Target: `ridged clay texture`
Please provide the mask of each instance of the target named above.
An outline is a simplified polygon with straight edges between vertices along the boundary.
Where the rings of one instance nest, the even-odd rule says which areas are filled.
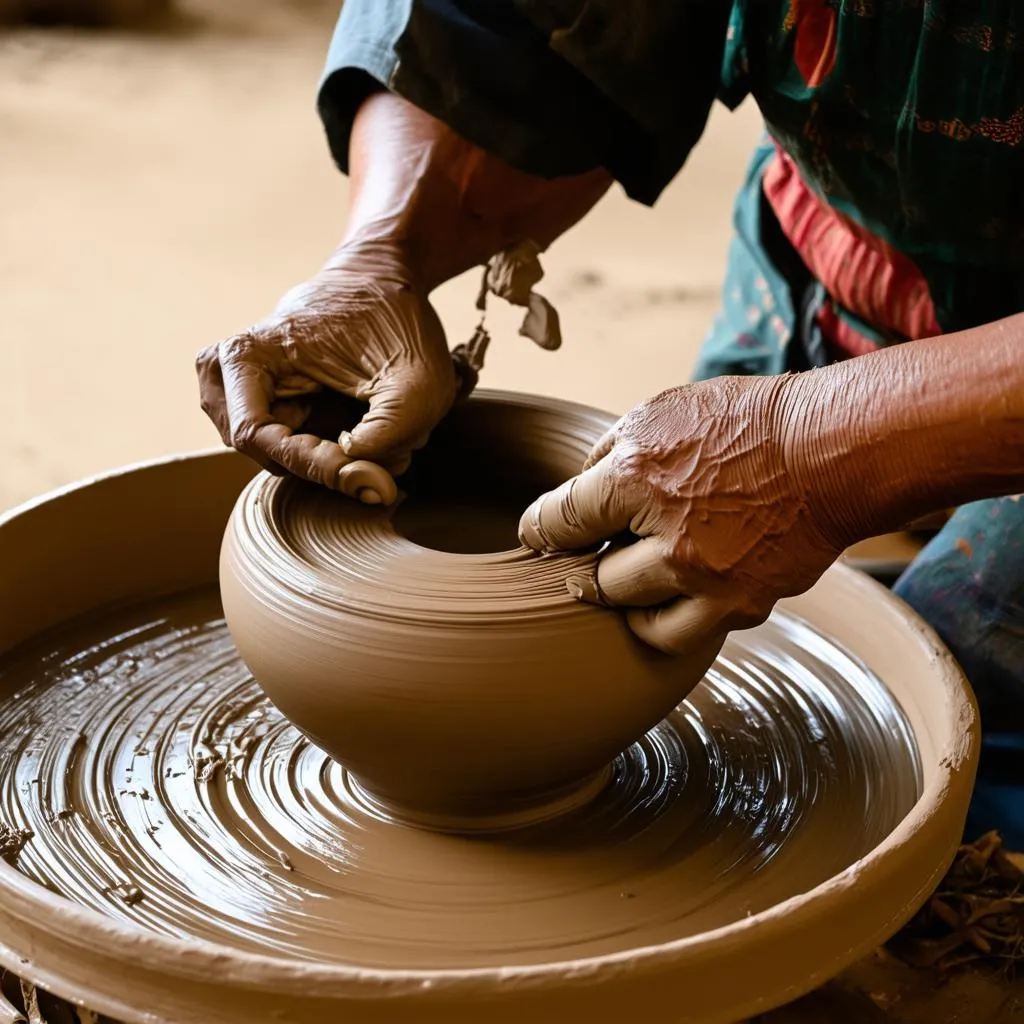
[[[505,968],[623,953],[732,926],[832,877],[871,852],[911,810],[921,791],[921,770],[909,722],[880,679],[809,626],[782,612],[756,630],[732,637],[703,682],[677,710],[617,758],[608,783],[581,808],[538,824],[471,836],[397,824],[366,801],[349,773],[301,735],[264,697],[233,649],[214,586],[117,610],[43,636],[35,646],[0,662],[0,818],[30,837],[15,859],[24,875],[77,903],[159,934],[185,934],[253,953],[272,953],[311,963],[409,969]]]
[[[620,613],[579,603],[565,589],[568,575],[591,567],[598,554],[537,556],[517,543],[517,518],[532,499],[578,472],[591,448],[614,420],[605,413],[552,399],[481,393],[453,412],[420,455],[396,505],[369,507],[321,488],[263,473],[242,493],[226,531],[221,560],[221,590],[227,623],[241,656],[272,702],[306,735],[348,769],[368,796],[397,817],[440,828],[479,829],[509,826],[563,811],[599,789],[615,756],[664,718],[700,681],[719,651],[718,641],[686,660],[665,656],[632,637]]]
[[[385,823],[339,787],[344,776],[262,705],[231,647],[216,613],[217,552],[231,508],[255,471],[244,457],[222,451],[132,467],[59,491],[0,516],[0,700],[13,730],[5,768],[26,782],[6,789],[5,824],[37,831],[14,866],[0,860],[0,965],[72,1002],[128,1024],[251,1024],[253,1020],[313,1024],[339,1019],[356,1024],[561,1024],[565,1021],[719,1024],[748,1018],[810,990],[872,950],[912,915],[938,883],[959,843],[977,762],[978,727],[971,693],[947,651],[913,613],[868,578],[837,565],[809,593],[784,601],[767,627],[733,636],[708,680],[668,723],[631,751],[641,754],[675,733],[685,740],[679,779],[641,776],[636,805],[621,828],[660,812],[642,793],[674,794],[684,814],[662,813],[653,829],[612,847],[573,833],[574,815],[539,827],[557,832],[560,844],[517,844],[517,833],[467,837]],[[566,871],[559,900],[593,895],[593,922],[606,930],[624,914],[646,933],[617,937],[621,952],[567,954],[565,944],[587,937],[588,917],[559,917],[559,901],[551,902],[549,939],[518,957],[491,958],[546,911],[549,890],[514,891],[531,851],[542,879]],[[345,907],[358,909],[367,931],[381,939],[380,920],[407,908],[430,938],[417,959],[392,952],[394,967],[368,966],[373,952],[341,918]],[[696,856],[684,878],[695,904],[665,897],[663,915],[644,916],[645,893],[663,874],[644,870],[629,886],[613,887],[621,859],[641,866],[647,851],[670,873],[689,850]],[[857,787],[873,821],[887,834],[862,856],[819,883],[808,872],[804,851],[837,852],[838,839],[871,847],[865,816],[846,801]],[[413,883],[397,907],[386,888],[367,898],[348,884],[354,862],[361,887],[381,884],[403,850]],[[487,885],[504,887],[529,914],[498,913],[475,888],[488,866]],[[331,958],[323,955],[331,931],[311,929],[304,911],[340,915]],[[903,812],[890,779],[901,762],[913,807]],[[667,862],[654,847],[672,821],[682,826]],[[731,925],[705,921],[724,897],[738,910]],[[686,923],[664,939],[646,929],[682,913]],[[425,900],[450,923],[428,929],[418,915]],[[110,869],[90,875],[82,843]],[[763,908],[748,903],[736,886],[746,877]],[[114,887],[127,870],[144,897]],[[478,945],[482,911],[499,925]],[[210,773],[211,741],[230,763]],[[918,756],[908,758],[905,730],[885,725],[906,721]],[[766,861],[753,877],[732,868],[739,853],[746,868]],[[92,624],[86,637],[69,624],[85,614]],[[611,801],[633,799],[614,783],[605,791]],[[31,662],[31,651],[48,644],[50,657]],[[456,957],[453,942],[465,942],[473,957]],[[837,704],[830,678],[846,680]],[[558,928],[559,919],[574,921],[575,935]],[[802,622],[819,638],[812,652]],[[784,842],[776,854],[765,829]],[[451,877],[467,899],[452,899]],[[597,870],[579,871],[577,853]],[[780,890],[765,896],[769,874]]]

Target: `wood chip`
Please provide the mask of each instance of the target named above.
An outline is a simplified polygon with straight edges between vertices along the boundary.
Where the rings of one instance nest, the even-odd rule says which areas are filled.
[[[961,847],[940,886],[920,911],[888,944],[889,952],[910,966],[934,968],[944,973],[967,966],[988,967],[1012,975],[1024,958],[1024,868],[1018,858],[1008,854],[998,833],[991,831],[975,842]]]

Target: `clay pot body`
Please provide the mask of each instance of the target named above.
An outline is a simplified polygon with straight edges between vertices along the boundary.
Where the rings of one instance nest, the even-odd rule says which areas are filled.
[[[591,565],[596,555],[540,557],[519,546],[515,531],[519,516],[532,498],[578,472],[591,447],[613,420],[603,413],[553,400],[484,393],[456,411],[435,435],[404,487],[407,493],[394,508],[369,508],[319,488],[261,474],[242,494],[227,529],[220,566],[225,617],[241,656],[273,703],[312,740],[349,769],[369,794],[408,818],[469,826],[553,812],[594,786],[618,753],[667,715],[700,680],[720,649],[715,642],[698,659],[671,659],[636,641],[617,612],[579,604],[564,588],[569,572]]]

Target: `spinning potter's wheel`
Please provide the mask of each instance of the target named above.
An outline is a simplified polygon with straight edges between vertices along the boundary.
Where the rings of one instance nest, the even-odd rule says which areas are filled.
[[[583,604],[569,596],[566,578],[594,571],[596,553],[541,558],[519,544],[518,517],[536,497],[575,475],[612,418],[581,406],[486,393],[452,411],[402,482],[404,493],[395,507],[367,506],[294,480],[260,474],[242,494],[226,531],[221,563],[221,591],[227,623],[239,653],[267,695],[291,722],[352,773],[352,785],[390,817],[428,827],[476,831],[537,821],[585,803],[608,783],[615,757],[671,713],[700,681],[718,653],[722,638],[713,636],[683,659],[667,657],[638,641],[617,612]],[[665,767],[675,777],[683,768],[675,764]]]
[[[0,962],[49,990],[125,1021],[374,1021],[577,1020],[732,1020],[805,992],[891,934],[925,897],[955,850],[972,782],[976,741],[972,703],[956,670],[929,633],[877,586],[841,568],[758,630],[733,636],[708,679],[681,709],[615,761],[611,783],[571,816],[500,837],[447,835],[394,824],[268,704],[236,657],[214,593],[217,549],[230,506],[253,472],[244,461],[226,453],[163,463],[95,481],[19,511],[0,524],[0,649],[7,651],[0,679],[0,822],[34,832],[11,866],[0,864]],[[67,620],[110,605],[70,629]]]

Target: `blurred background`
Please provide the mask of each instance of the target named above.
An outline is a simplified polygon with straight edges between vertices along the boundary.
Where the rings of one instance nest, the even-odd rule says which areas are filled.
[[[340,3],[330,0],[178,0],[175,11],[148,25],[124,28],[0,27],[0,362],[4,383],[0,445],[0,509],[88,474],[154,456],[217,445],[220,440],[199,409],[191,361],[198,348],[244,328],[268,311],[282,292],[316,270],[341,236],[346,208],[346,182],[331,163],[315,109],[316,85]],[[716,309],[730,230],[731,203],[761,124],[749,105],[735,114],[717,108],[699,149],[655,210],[646,210],[615,193],[547,255],[542,291],[561,312],[565,345],[559,353],[542,353],[516,334],[521,315],[494,301],[487,320],[494,336],[483,385],[572,397],[619,413],[646,396],[687,379],[699,344]],[[475,324],[476,274],[449,284],[434,297],[452,345],[467,339]],[[117,17],[146,0],[105,0]],[[15,21],[20,0],[0,0],[0,15]],[[61,0],[50,0],[48,14],[60,15]]]

